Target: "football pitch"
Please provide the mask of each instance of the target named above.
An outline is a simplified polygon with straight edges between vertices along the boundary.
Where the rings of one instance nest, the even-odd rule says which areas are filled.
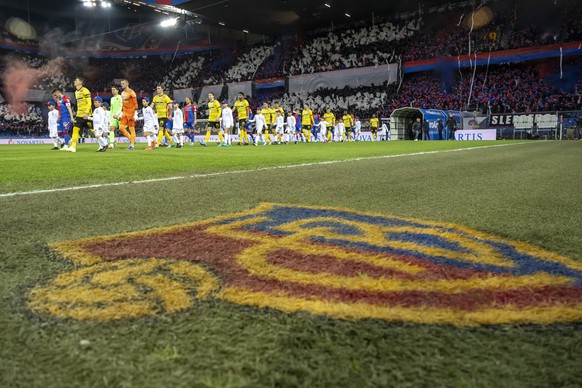
[[[399,141],[245,147],[190,147],[152,151],[116,149],[96,154],[94,144],[81,144],[75,154],[50,150],[48,145],[0,145],[0,387],[121,387],[442,386],[572,387],[582,385],[582,141],[409,142]]]

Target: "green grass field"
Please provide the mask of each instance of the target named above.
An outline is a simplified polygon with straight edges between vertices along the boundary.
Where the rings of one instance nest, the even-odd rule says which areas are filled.
[[[246,211],[265,203],[332,207],[435,222],[453,223],[509,240],[529,244],[582,263],[582,142],[392,142],[219,148],[215,146],[157,150],[151,153],[118,149],[97,154],[94,145],[81,145],[77,154],[49,151],[50,146],[0,146],[0,387],[135,387],[380,386],[573,387],[582,385],[582,327],[578,318],[552,324],[515,324],[459,326],[372,318],[349,320],[304,311],[291,312],[226,301],[215,293],[182,311],[108,321],[65,318],[37,312],[29,306],[31,290],[80,267],[49,245],[60,242],[183,224]],[[189,251],[190,245],[162,246],[160,252]]]

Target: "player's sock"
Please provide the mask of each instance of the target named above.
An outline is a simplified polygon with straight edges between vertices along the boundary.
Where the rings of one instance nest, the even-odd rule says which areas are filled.
[[[152,136],[150,135],[148,135],[146,136],[148,148],[152,147]]]
[[[164,136],[164,129],[160,128],[159,133],[158,131],[157,142],[158,144],[162,144],[162,140]]]
[[[59,137],[52,137],[54,148],[58,148],[59,143],[58,138]]]
[[[218,132],[219,143],[221,143],[222,145],[223,141],[223,135],[221,131]]]
[[[131,136],[125,127],[120,127],[120,130],[125,137],[131,142]]]
[[[131,136],[130,141],[131,145],[134,145],[136,140],[136,136],[135,127],[128,127],[130,128],[130,132]]]
[[[173,140],[171,139],[174,139],[170,136],[169,131],[164,131],[164,134],[167,140],[170,144],[173,144]]]
[[[208,143],[210,139],[211,133],[211,131],[209,130],[207,130],[205,138],[205,142]]]
[[[70,147],[76,149],[78,140],[79,140],[79,136],[80,128],[76,127],[74,127],[73,130],[73,134],[71,138],[71,140]]]
[[[183,148],[184,144],[184,135],[181,134],[179,137],[180,144]]]

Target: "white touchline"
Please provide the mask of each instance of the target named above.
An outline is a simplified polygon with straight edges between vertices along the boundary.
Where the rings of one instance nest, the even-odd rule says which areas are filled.
[[[292,165],[263,167],[254,169],[242,170],[224,171],[212,173],[208,173],[149,179],[145,180],[129,181],[75,186],[53,189],[38,190],[6,193],[0,194],[0,198],[28,195],[50,193],[78,190],[107,187],[160,182],[176,180],[211,177],[232,174],[238,174],[269,170],[297,168],[360,161],[416,156],[439,153],[457,152],[515,145],[527,144],[527,142],[493,145],[447,150],[440,150],[402,154],[361,157],[342,160],[336,160],[296,164]]]

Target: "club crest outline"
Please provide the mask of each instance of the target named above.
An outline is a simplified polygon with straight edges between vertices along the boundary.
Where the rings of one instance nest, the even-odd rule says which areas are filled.
[[[27,294],[28,306],[39,315],[82,320],[113,320],[177,313],[193,307],[197,300],[212,298],[236,304],[277,310],[289,313],[304,312],[347,320],[376,319],[389,321],[460,326],[569,323],[582,321],[582,263],[529,244],[502,238],[464,226],[332,207],[264,203],[250,210],[186,224],[50,244],[51,249],[74,263],[76,267],[32,288]]]

